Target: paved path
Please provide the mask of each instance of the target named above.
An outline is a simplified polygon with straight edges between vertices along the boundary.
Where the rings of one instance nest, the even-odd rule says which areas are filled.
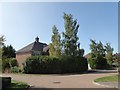
[[[118,74],[113,72],[108,73],[103,72],[99,73],[94,73],[84,74],[68,75],[38,75],[28,74],[30,75],[26,74],[4,74],[1,76],[11,76],[12,78],[12,79],[25,82],[32,86],[36,88],[105,88],[105,87],[93,84],[94,79],[105,76],[108,76]]]

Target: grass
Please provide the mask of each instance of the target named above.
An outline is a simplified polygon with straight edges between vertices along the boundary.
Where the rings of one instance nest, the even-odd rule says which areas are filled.
[[[27,90],[29,86],[27,83],[22,82],[14,80],[12,80],[11,83],[11,87],[4,89],[5,90]]]
[[[12,79],[11,88],[27,88],[29,85],[26,83],[21,82],[13,80]]]
[[[118,82],[118,75],[113,75],[115,76],[110,76],[99,78],[93,81],[97,82]]]

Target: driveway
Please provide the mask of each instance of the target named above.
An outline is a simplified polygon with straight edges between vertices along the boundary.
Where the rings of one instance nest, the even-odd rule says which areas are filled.
[[[36,74],[38,75],[30,74],[2,74],[2,76],[11,76],[12,78],[12,79],[28,83],[30,85],[33,87],[38,88],[108,88],[106,87],[105,87],[93,84],[94,79],[105,76],[108,76],[118,74],[115,72],[109,72],[103,71],[105,72],[97,72],[85,74],[64,75],[55,74],[53,75],[44,75]]]

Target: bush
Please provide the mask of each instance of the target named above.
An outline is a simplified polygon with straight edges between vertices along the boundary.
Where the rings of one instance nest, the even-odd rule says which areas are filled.
[[[8,59],[11,67],[19,66],[18,65],[17,60],[14,58],[10,58]]]
[[[25,73],[54,73],[58,74],[59,73],[72,73],[79,72],[83,72],[88,70],[87,60],[85,58],[75,57],[77,58],[69,57],[60,58],[48,56],[33,56],[31,57],[30,57],[26,60],[24,68]]]
[[[108,66],[106,58],[102,57],[97,57],[93,58],[89,58],[89,63],[91,68],[94,69],[107,69],[108,67]]]
[[[9,61],[6,59],[4,60],[2,60],[2,72],[6,71],[5,70],[5,69],[9,69],[10,67]]]
[[[16,66],[11,68],[11,73],[21,73],[23,71],[18,67]]]
[[[5,69],[9,69],[13,67],[18,66],[17,60],[14,58],[5,58],[7,59],[2,59],[2,70],[4,73]]]

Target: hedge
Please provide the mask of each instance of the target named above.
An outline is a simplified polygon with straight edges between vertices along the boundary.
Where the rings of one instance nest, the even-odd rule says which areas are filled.
[[[43,73],[46,74],[53,74],[68,73],[74,73],[83,72],[88,70],[88,66],[87,61],[86,59],[82,57],[83,58],[77,57],[66,57],[60,58],[48,56],[34,56],[27,58],[27,59],[24,65],[24,72],[27,73],[32,73],[32,74],[36,73],[40,74],[38,73],[43,74]]]

